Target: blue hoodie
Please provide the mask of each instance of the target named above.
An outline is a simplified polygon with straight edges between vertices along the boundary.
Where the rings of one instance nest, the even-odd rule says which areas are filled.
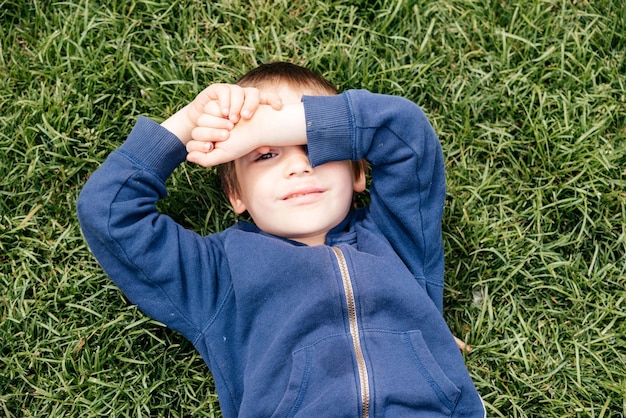
[[[442,152],[436,135],[422,110],[407,99],[355,90],[334,96],[304,96],[309,158],[313,167],[330,161],[366,159],[372,168],[371,201],[367,207],[354,210],[326,236],[326,245],[308,246],[266,233],[243,221],[219,233],[203,236],[185,229],[157,210],[156,202],[166,196],[165,180],[186,157],[185,147],[173,134],[146,118],[140,118],[125,143],[108,157],[86,184],[79,197],[78,212],[83,233],[99,263],[130,300],[146,314],[183,334],[198,349],[214,376],[223,417],[482,417],[486,413],[442,314],[443,274],[443,251],[441,225],[445,194],[445,177]]]

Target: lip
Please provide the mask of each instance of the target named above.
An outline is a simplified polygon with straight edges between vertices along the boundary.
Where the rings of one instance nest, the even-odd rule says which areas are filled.
[[[324,189],[313,187],[308,187],[310,188],[295,189],[284,195],[281,199],[283,201],[298,204],[302,204],[311,203],[316,201],[320,199],[325,191]]]

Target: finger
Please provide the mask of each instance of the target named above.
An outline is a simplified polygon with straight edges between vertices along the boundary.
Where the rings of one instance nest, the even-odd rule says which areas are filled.
[[[234,123],[229,120],[222,117],[218,117],[213,115],[204,113],[198,118],[197,123],[197,127],[203,127],[216,129],[221,130],[230,130],[234,128]]]
[[[230,93],[230,104],[228,112],[226,115],[231,122],[236,123],[239,121],[242,108],[246,99],[246,94],[243,88],[236,86],[231,86],[229,93]],[[220,103],[221,107],[224,106]]]
[[[195,127],[191,132],[191,136],[192,140],[196,141],[209,142],[218,142],[226,140],[229,136],[229,130],[223,129],[218,129],[206,127]]]
[[[216,165],[212,163],[213,159],[209,157],[209,153],[198,152],[196,151],[192,151],[187,154],[187,161],[197,164],[204,167],[210,167]]]
[[[217,98],[212,100],[211,100],[204,105],[203,109],[203,113],[217,117],[222,118],[224,118],[224,115],[222,113],[222,109],[220,108],[220,104]]]
[[[195,151],[189,152],[187,155],[187,161],[200,165],[204,167],[209,167],[214,166],[228,162],[233,160],[233,158],[223,151],[218,149],[215,149],[207,153]]]
[[[186,149],[188,153],[196,152],[203,153],[209,153],[215,149],[215,144],[212,142],[200,141],[194,140],[190,140],[186,145]]]
[[[229,85],[224,84],[220,84],[215,87],[214,94],[215,92],[214,100],[217,100],[220,110],[222,116],[226,118],[230,115],[231,99],[231,89]]]
[[[219,106],[219,112],[216,116],[228,117],[229,113],[230,105],[230,94],[231,86],[227,84],[216,83],[218,84],[213,84],[208,87],[201,93],[202,97],[201,103],[203,107],[210,103],[212,101],[216,101]]]
[[[219,105],[221,98],[221,102],[226,102],[227,106],[226,108],[229,108],[230,104],[229,105],[228,89],[227,85],[216,83],[218,84],[213,84],[203,90],[197,97],[197,99],[193,102],[198,105],[200,109],[204,108],[205,106],[213,101],[217,101]],[[223,116],[228,115],[227,111],[224,115],[221,108],[215,116]]]
[[[269,105],[275,110],[280,110],[283,108],[283,104],[282,100],[280,96],[274,93],[266,93],[262,95],[261,95],[259,100],[261,105],[262,104]]]
[[[260,91],[256,88],[244,88],[245,100],[240,111],[241,117],[245,119],[250,119],[258,108],[260,101]]]

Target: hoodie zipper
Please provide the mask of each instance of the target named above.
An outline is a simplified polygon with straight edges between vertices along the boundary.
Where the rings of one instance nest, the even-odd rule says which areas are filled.
[[[348,310],[348,314],[351,338],[356,357],[357,362],[361,393],[361,400],[362,418],[369,418],[370,394],[369,381],[367,368],[362,350],[356,309],[356,304],[352,286],[352,282],[345,258],[341,250],[336,247],[331,247],[337,259],[341,274]]]

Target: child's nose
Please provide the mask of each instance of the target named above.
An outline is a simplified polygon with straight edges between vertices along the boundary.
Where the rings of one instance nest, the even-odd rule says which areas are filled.
[[[295,176],[305,174],[310,174],[313,170],[310,164],[308,156],[304,150],[298,147],[298,148],[291,151],[287,162],[286,173],[288,177]]]

